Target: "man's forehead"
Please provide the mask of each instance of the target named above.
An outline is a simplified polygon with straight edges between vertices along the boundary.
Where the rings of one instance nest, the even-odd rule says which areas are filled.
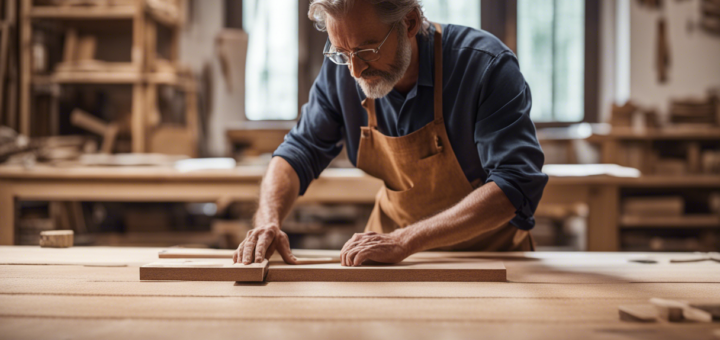
[[[387,25],[374,18],[364,18],[355,16],[356,13],[350,13],[343,17],[335,18],[328,17],[326,23],[327,30],[330,41],[334,46],[350,49],[363,46],[376,44],[380,43],[387,33]]]

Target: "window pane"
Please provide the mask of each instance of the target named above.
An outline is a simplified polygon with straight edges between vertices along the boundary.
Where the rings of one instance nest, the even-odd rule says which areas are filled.
[[[554,57],[555,73],[555,82],[554,86],[555,96],[555,120],[565,122],[579,121],[583,119],[584,113],[584,7],[585,1],[575,0],[555,0],[555,19],[556,23],[555,36],[555,53]]]
[[[536,121],[559,121],[566,122],[581,121],[584,116],[584,1],[576,0],[518,0],[518,56],[522,72],[531,88],[533,99],[531,118]]]
[[[246,117],[251,120],[283,119],[285,120],[296,119],[298,112],[297,92],[298,88],[298,0],[275,0],[271,1],[253,0],[243,0],[243,28],[249,35],[249,43],[246,70]]]
[[[444,23],[448,23],[476,28],[480,30],[481,7],[480,0],[423,0],[422,2],[424,15],[432,22]]]
[[[521,71],[530,87],[532,95],[532,101],[531,118],[536,121],[551,121],[553,117],[553,47],[553,0],[519,0],[517,4],[518,12],[517,16],[518,28],[517,39],[518,57]]]

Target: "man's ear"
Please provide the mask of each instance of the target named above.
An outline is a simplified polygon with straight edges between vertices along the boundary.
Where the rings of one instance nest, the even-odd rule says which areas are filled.
[[[407,32],[408,38],[414,37],[418,33],[421,23],[419,14],[417,9],[409,12],[404,19],[404,22],[407,28]]]

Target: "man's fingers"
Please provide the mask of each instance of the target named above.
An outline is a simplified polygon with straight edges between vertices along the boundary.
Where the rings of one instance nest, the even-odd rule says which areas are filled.
[[[355,256],[354,261],[352,265],[354,266],[358,266],[362,265],[363,262],[368,259],[369,254],[370,256],[370,251],[361,251]]]
[[[345,260],[346,263],[344,264],[347,266],[353,266],[355,256],[362,250],[358,248],[354,248],[350,250],[347,253]]]
[[[268,230],[259,236],[257,244],[255,248],[255,262],[260,263],[264,260],[266,251],[268,247],[273,240],[275,236],[275,234],[272,230]]]
[[[275,240],[273,240],[268,248],[268,249],[265,254],[265,258],[270,259],[276,250],[277,241],[277,237]]]
[[[243,240],[240,244],[236,250],[234,254],[234,258],[235,262],[233,263],[240,263],[242,262],[242,258],[245,241]]]
[[[253,255],[256,243],[257,238],[256,234],[250,234],[249,239],[248,237],[245,241],[245,245],[243,251],[243,264],[249,264],[251,263],[253,259]]]
[[[289,244],[289,240],[286,234],[282,233],[276,240],[278,243],[276,248],[279,253],[285,262],[289,264],[297,264],[297,259],[292,254],[291,249]]]

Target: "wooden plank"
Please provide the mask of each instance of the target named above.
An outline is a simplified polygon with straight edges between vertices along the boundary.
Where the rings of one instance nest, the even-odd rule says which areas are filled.
[[[268,263],[267,259],[261,263],[253,263],[248,265],[238,264],[232,264],[231,261],[191,260],[162,260],[141,266],[139,271],[140,273],[140,280],[171,280],[194,281],[227,281],[250,282],[262,282],[267,272]]]
[[[316,281],[331,282],[501,282],[506,281],[506,270],[504,264],[500,261],[481,260],[467,261],[433,261],[403,262],[393,265],[365,265],[357,267],[348,267],[342,266],[338,263],[330,264],[302,265],[290,265],[282,263],[274,263],[270,266],[266,280],[270,282]]]

